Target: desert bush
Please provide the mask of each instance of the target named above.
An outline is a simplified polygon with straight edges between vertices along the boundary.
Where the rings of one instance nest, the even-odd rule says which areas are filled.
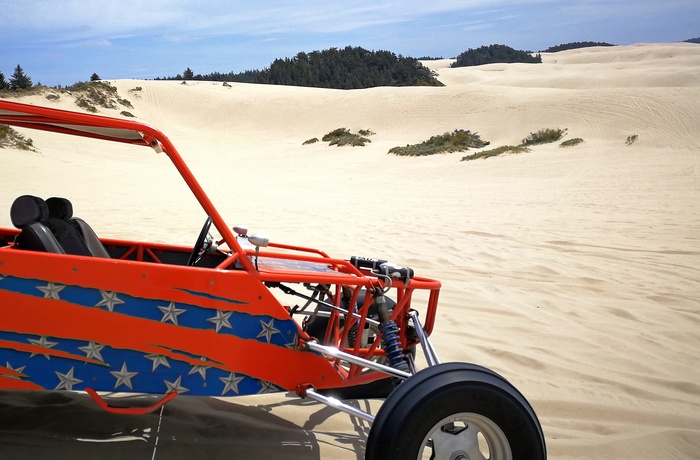
[[[583,139],[579,138],[574,138],[565,141],[560,144],[560,147],[572,147],[584,142]]]
[[[89,99],[84,96],[81,96],[76,99],[75,103],[81,108],[88,111],[88,112],[95,113],[97,112],[97,108],[91,103]]]
[[[122,115],[128,117],[136,117],[133,114],[127,111],[123,111],[119,113]]]
[[[309,139],[305,141],[304,141],[302,145],[308,145],[313,144],[319,142],[319,139],[316,137]]]
[[[635,143],[638,139],[638,135],[637,134],[633,134],[633,135],[628,136],[625,144],[629,146]]]
[[[33,144],[33,140],[30,138],[26,138],[21,134],[8,125],[0,125],[0,148],[16,148],[21,150],[37,152],[37,151]]]
[[[546,129],[541,129],[535,133],[532,133],[522,140],[521,145],[527,146],[530,145],[535,145],[555,142],[561,139],[565,135],[567,130],[558,128],[552,129],[548,128]]]
[[[366,142],[370,144],[371,140],[359,134],[350,132],[347,128],[338,128],[323,136],[322,139],[325,142],[329,142],[329,146],[365,146]]]
[[[130,101],[126,99],[121,98],[117,98],[117,102],[123,106],[133,109],[134,108]]]
[[[459,129],[452,132],[447,132],[441,135],[433,136],[429,139],[419,144],[407,145],[404,147],[393,147],[388,153],[404,156],[421,156],[462,151],[468,150],[470,148],[480,148],[489,145],[489,141],[483,141],[477,133],[472,133],[471,131]]]
[[[496,156],[504,154],[513,154],[529,152],[530,150],[529,148],[522,146],[511,146],[508,145],[480,152],[475,153],[471,155],[464,156],[460,161],[467,161],[474,160],[482,158],[487,158]]]

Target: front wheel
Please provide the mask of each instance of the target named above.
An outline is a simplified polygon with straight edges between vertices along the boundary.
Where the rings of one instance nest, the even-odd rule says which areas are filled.
[[[446,363],[427,368],[401,383],[380,408],[370,431],[365,458],[369,460],[404,460],[408,459],[453,460],[546,460],[546,448],[543,433],[535,412],[527,401],[517,389],[496,373],[480,366],[462,363]]]

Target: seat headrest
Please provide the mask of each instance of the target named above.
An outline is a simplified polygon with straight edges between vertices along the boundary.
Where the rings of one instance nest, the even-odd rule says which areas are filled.
[[[66,220],[70,219],[73,215],[73,210],[71,202],[68,199],[56,197],[52,197],[45,200],[48,207],[48,212],[49,218],[52,218]]]
[[[29,195],[24,195],[16,198],[11,207],[10,213],[11,221],[16,228],[21,228],[33,222],[45,222],[48,218],[48,207],[45,201],[41,198]]]

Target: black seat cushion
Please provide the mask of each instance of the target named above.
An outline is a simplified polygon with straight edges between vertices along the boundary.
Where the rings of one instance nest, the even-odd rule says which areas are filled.
[[[50,214],[49,224],[68,254],[84,255],[105,258],[109,258],[109,255],[97,236],[90,226],[86,222],[79,218],[73,216],[73,208],[71,203],[68,199],[56,197],[52,197],[46,200]]]
[[[69,220],[72,216],[72,206],[69,200],[62,198],[53,197],[46,200],[49,216],[47,223],[66,253],[76,255],[91,256],[92,254],[81,236]]]
[[[17,198],[13,203],[11,207],[10,214],[11,220],[14,226],[21,230],[15,241],[20,248],[31,250],[55,253],[64,254],[65,252],[48,226],[46,222],[48,218],[48,208],[45,202],[40,198],[29,195],[24,195]]]

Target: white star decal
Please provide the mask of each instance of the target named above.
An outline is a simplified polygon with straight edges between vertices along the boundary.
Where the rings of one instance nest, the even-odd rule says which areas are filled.
[[[44,348],[49,349],[53,347],[59,343],[57,342],[52,342],[48,341],[46,336],[41,336],[40,339],[28,339],[28,341],[34,345]],[[41,354],[49,360],[51,355],[43,353]],[[33,353],[29,356],[32,358],[41,353]]]
[[[83,381],[74,377],[74,368],[71,368],[65,375],[56,371],[55,372],[60,381],[58,385],[55,389],[57,390],[62,388],[72,392],[73,386],[83,382]]]
[[[23,373],[26,366],[22,366],[17,368],[13,368],[8,361],[6,361],[6,365],[5,367],[9,370],[22,374],[25,376]],[[20,376],[11,375],[3,374],[6,378],[20,379]]]
[[[231,373],[228,377],[218,377],[225,385],[222,394],[223,397],[228,391],[232,391],[237,394],[239,394],[238,385],[245,377],[237,377],[235,373]]]
[[[181,385],[181,382],[182,376],[179,376],[176,380],[175,382],[164,381],[165,384],[167,388],[167,393],[176,392],[179,394],[189,391],[189,390]]]
[[[272,393],[278,392],[280,390],[272,383],[267,381],[261,380],[260,382],[261,386],[261,390],[257,393],[259,394]]]
[[[104,362],[100,352],[106,345],[100,345],[95,342],[91,341],[87,345],[82,347],[78,347],[79,350],[83,351],[88,359],[93,359]]]
[[[257,338],[265,337],[266,341],[270,344],[272,335],[273,335],[281,332],[274,327],[274,318],[271,318],[269,322],[270,323],[266,323],[262,320],[260,320],[260,325],[261,323],[262,330],[257,336]]]
[[[206,370],[211,367],[203,364],[198,364],[200,365],[193,365],[191,370],[188,372],[188,376],[195,373],[199,373],[203,380],[206,380]],[[206,362],[206,358],[203,357],[199,359],[203,362]]]
[[[291,342],[286,344],[285,345],[286,348],[290,349],[294,349],[294,350],[298,349],[298,334],[295,334]]]
[[[167,362],[167,357],[163,355],[152,354],[144,356],[148,359],[152,360],[153,364],[152,369],[152,371],[154,371],[161,365],[170,368],[170,365],[168,361]]]
[[[163,306],[157,306],[163,313],[163,317],[160,322],[170,321],[173,325],[178,325],[178,321],[177,317],[186,311],[185,309],[176,308],[175,303],[171,301],[167,307]]]
[[[105,291],[99,290],[102,297],[102,300],[97,303],[94,307],[99,307],[106,306],[109,311],[113,313],[115,305],[124,304],[125,302],[118,298],[116,292],[110,291]]]
[[[59,292],[65,288],[65,286],[56,284],[52,282],[48,282],[47,286],[37,286],[37,289],[44,293],[44,298],[54,299],[60,301]]]
[[[215,324],[215,329],[217,333],[223,327],[233,328],[230,323],[229,319],[232,313],[231,311],[226,312],[220,311],[222,310],[217,310],[216,316],[207,319],[207,321]]]
[[[115,389],[121,385],[124,385],[133,390],[133,385],[132,387],[131,379],[136,376],[139,372],[129,372],[127,369],[126,364],[124,361],[120,371],[110,371],[110,373],[117,379],[114,388]]]

